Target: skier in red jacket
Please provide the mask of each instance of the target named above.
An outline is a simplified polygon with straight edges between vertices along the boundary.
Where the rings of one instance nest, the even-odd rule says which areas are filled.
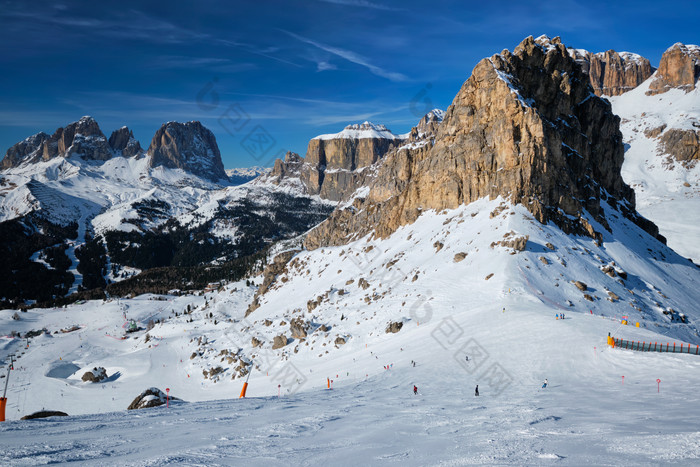
[[[414,395],[417,395],[417,390],[418,392],[417,386],[414,385],[413,389]]]

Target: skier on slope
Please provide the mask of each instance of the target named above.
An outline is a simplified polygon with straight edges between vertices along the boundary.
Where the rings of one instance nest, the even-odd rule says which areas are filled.
[[[478,385],[476,385],[475,392],[475,396],[479,396],[479,390]]]
[[[413,389],[414,395],[417,395],[417,390],[418,392],[417,386],[414,385]]]
[[[543,383],[542,388],[546,388],[548,385],[548,380],[546,377]]]

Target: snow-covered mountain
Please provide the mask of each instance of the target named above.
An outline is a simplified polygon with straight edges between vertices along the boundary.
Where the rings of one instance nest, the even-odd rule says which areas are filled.
[[[106,139],[93,118],[85,117],[79,121],[57,130],[52,137],[39,133],[12,147],[3,160],[4,169],[0,174],[0,229],[3,237],[11,237],[22,231],[20,238],[5,244],[3,253],[15,259],[14,264],[6,264],[7,270],[0,288],[0,299],[45,300],[83,289],[90,289],[131,276],[133,272],[157,266],[192,266],[213,261],[223,262],[254,253],[277,239],[298,235],[324,218],[332,207],[327,202],[269,184],[235,186],[242,180],[230,180],[224,171],[214,135],[198,122],[164,124],[158,131],[147,151],[143,151],[125,126]],[[26,272],[33,271],[46,278],[42,292]],[[77,251],[86,245],[89,257],[78,258]]]
[[[652,96],[646,94],[655,77],[651,77],[637,88],[620,96],[610,98],[614,110],[622,119],[621,127],[627,146],[622,176],[635,189],[638,211],[655,222],[671,247],[682,255],[700,263],[700,163],[700,88],[688,92],[678,89],[672,89],[665,93]]]
[[[700,77],[700,46],[677,43],[665,50],[658,68],[651,67],[648,60],[634,53],[609,51],[595,54],[579,49],[569,49],[569,53],[589,75],[591,84],[598,95],[606,95],[612,104],[614,112],[622,118],[620,127],[625,139],[625,163],[622,169],[623,178],[635,190],[638,211],[656,223],[672,248],[682,255],[693,259],[696,263],[700,261],[700,171],[696,164],[700,157],[700,95],[697,84]]]
[[[270,168],[255,166],[254,167],[244,168],[240,168],[226,169],[226,173],[233,184],[242,184],[252,180],[259,176],[270,172]]]
[[[630,149],[610,102],[595,95],[584,73],[558,38],[528,38],[515,48],[479,61],[426,144],[419,147],[394,146],[371,163],[373,179],[298,242],[278,242],[263,273],[204,292],[96,300],[59,309],[33,309],[12,318],[14,310],[0,310],[1,350],[21,356],[11,374],[7,423],[0,426],[7,448],[0,454],[6,463],[83,460],[156,463],[217,461],[267,463],[282,456],[291,463],[351,463],[412,462],[419,464],[655,464],[667,462],[691,464],[700,458],[694,421],[698,417],[700,370],[699,333],[700,269],[665,244],[655,225],[637,213],[634,192],[621,176]],[[150,386],[188,401],[140,412],[82,416],[32,425],[14,419],[42,408],[79,414],[120,411]],[[607,346],[610,335],[642,344],[684,346],[685,354],[631,351]],[[309,160],[289,153],[277,174],[290,181]],[[99,384],[81,381],[85,371],[104,366],[109,379]],[[179,428],[154,444],[152,433],[172,425]],[[206,212],[237,192],[221,195],[199,209]],[[29,343],[12,337],[47,328]],[[248,399],[235,400],[249,376]],[[126,334],[130,320],[143,329]],[[181,221],[196,223],[198,218],[184,214]],[[263,177],[245,186],[263,186]],[[353,158],[336,160],[340,167]],[[292,184],[275,189],[296,190]]]

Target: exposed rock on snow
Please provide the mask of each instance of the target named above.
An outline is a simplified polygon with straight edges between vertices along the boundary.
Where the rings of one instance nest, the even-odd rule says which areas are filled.
[[[143,392],[133,400],[131,404],[127,408],[127,410],[140,409],[159,406],[167,403],[167,394],[157,388],[151,387]],[[170,401],[178,401],[181,399],[171,396],[170,397]]]
[[[287,345],[288,341],[288,338],[284,335],[279,335],[274,337],[273,342],[272,349],[275,350],[283,347]]]
[[[21,417],[21,420],[30,420],[35,419],[46,418],[56,416],[68,416],[68,414],[64,412],[58,411],[51,411],[44,410],[36,412],[29,415]]]
[[[81,378],[83,382],[88,382],[97,383],[102,381],[107,378],[107,373],[104,367],[96,367],[91,371],[89,371],[83,374],[82,378]]]

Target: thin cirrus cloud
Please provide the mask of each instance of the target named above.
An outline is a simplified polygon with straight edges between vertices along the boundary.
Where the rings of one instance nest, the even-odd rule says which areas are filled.
[[[327,45],[296,34],[289,31],[284,30],[282,31],[301,42],[311,45],[319,49],[366,68],[372,73],[379,76],[395,82],[407,81],[408,77],[400,73],[388,71],[371,63],[364,57],[352,51],[339,48]]]

